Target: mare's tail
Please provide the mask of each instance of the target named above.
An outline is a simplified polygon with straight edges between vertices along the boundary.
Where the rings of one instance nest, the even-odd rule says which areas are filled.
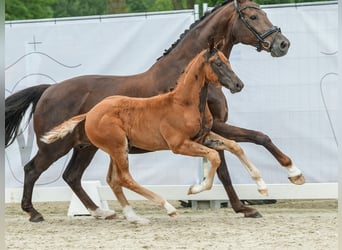
[[[59,125],[55,127],[51,130],[45,133],[40,139],[43,143],[49,144],[54,142],[65,137],[68,133],[71,133],[78,124],[82,121],[86,119],[86,113],[79,115],[73,117]]]
[[[29,114],[29,120],[31,119],[33,114],[35,111],[36,105],[45,90],[52,85],[45,84],[44,85],[40,85],[27,88],[17,92],[13,94],[5,99],[5,147],[7,147],[13,143],[19,132],[20,124],[28,108],[32,105],[31,110]]]

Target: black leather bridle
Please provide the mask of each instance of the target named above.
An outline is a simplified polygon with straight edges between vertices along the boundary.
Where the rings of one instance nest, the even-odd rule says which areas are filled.
[[[268,44],[268,46],[263,48],[265,48],[271,50],[273,44],[276,36],[275,35],[271,43],[265,41],[265,37],[266,38],[272,34],[275,33],[281,32],[280,28],[276,26],[273,26],[268,30],[261,34],[251,25],[245,17],[243,13],[243,10],[250,8],[260,10],[262,9],[257,6],[246,6],[242,8],[240,8],[238,4],[238,0],[234,0],[234,5],[237,12],[239,16],[248,29],[254,34],[258,41],[257,50],[257,51],[261,51],[264,44]]]

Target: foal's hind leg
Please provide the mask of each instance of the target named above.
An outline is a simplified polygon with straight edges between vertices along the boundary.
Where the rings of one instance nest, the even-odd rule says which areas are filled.
[[[68,165],[63,174],[63,178],[68,184],[86,208],[87,208],[91,215],[97,218],[112,219],[116,217],[115,211],[111,210],[103,210],[96,205],[88,195],[83,188],[81,184],[81,179],[83,174],[85,170],[89,165],[90,162],[93,158],[97,150],[97,148],[92,145],[85,146],[79,146],[74,148],[72,157]]]
[[[129,171],[128,158],[128,144],[125,135],[123,135],[123,139],[116,137],[117,144],[114,144],[111,139],[110,144],[110,149],[107,148],[112,158],[115,162],[115,164],[111,164],[110,168],[111,172],[108,172],[107,179],[115,194],[119,194],[119,197],[124,197],[121,188],[122,186],[135,192],[143,196],[147,199],[152,201],[165,208],[169,216],[174,217],[178,215],[177,210],[167,201],[162,197],[138,184],[132,177]],[[135,215],[131,212],[134,210],[130,207],[126,199],[126,202],[121,199],[122,204],[128,204],[123,208],[126,216]],[[117,141],[121,139],[125,141]],[[117,130],[116,132],[118,135],[119,133]],[[124,145],[123,147],[120,145]]]
[[[124,215],[128,221],[139,224],[148,224],[149,220],[142,217],[136,214],[132,207],[129,203],[123,192],[122,186],[120,184],[119,173],[117,173],[117,168],[114,161],[111,159],[106,179],[108,184],[111,188],[120,204],[123,207],[123,211]]]
[[[211,131],[205,139],[204,144],[211,148],[213,148],[217,150],[227,150],[236,155],[240,160],[246,168],[249,173],[258,186],[258,190],[261,194],[266,195],[268,194],[267,188],[265,183],[261,175],[259,170],[249,161],[241,147],[235,141],[226,139],[223,137],[216,134],[212,132]]]

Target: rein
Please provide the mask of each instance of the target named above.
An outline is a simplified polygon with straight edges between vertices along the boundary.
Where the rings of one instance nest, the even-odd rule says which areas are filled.
[[[251,25],[242,13],[244,9],[251,8],[261,10],[261,8],[256,6],[246,6],[240,9],[237,1],[239,0],[234,0],[234,5],[235,9],[239,15],[239,16],[248,29],[254,34],[258,41],[257,50],[259,53],[264,45],[265,44],[267,44],[266,49],[271,49],[273,45],[275,39],[275,35],[271,43],[265,41],[265,37],[266,38],[272,34],[275,33],[281,32],[280,28],[276,26],[273,26],[268,30],[261,34]]]

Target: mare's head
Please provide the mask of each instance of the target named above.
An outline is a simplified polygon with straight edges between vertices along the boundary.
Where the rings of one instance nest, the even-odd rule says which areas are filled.
[[[256,3],[251,0],[234,0],[234,6],[237,16],[234,23],[232,32],[232,36],[235,42],[239,42],[252,45],[256,47],[258,51],[264,50],[271,53],[272,57],[278,57],[286,55],[288,51],[290,44],[289,40],[282,34],[280,28],[279,28],[271,23],[266,14]]]
[[[206,82],[217,84],[221,85],[221,86],[225,87],[231,91],[231,93],[235,93],[241,91],[244,85],[242,81],[239,78],[234,72],[227,58],[219,49],[220,45],[214,47],[214,41],[210,39],[209,44],[209,48],[201,53],[205,61],[204,71],[206,76]]]

